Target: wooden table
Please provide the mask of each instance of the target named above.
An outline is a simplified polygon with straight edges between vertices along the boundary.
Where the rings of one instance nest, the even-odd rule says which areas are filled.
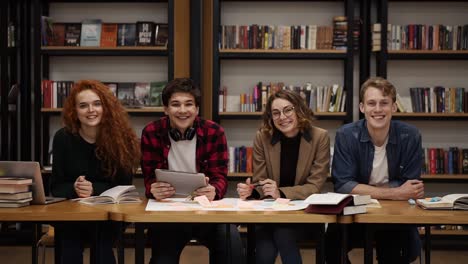
[[[382,208],[369,208],[367,214],[360,214],[354,215],[353,223],[376,224],[402,224],[425,225],[426,229],[425,240],[426,238],[425,257],[426,263],[430,263],[430,225],[451,224],[468,224],[468,211],[446,210],[425,210],[415,205],[409,205],[407,201],[388,201],[380,200]],[[369,234],[366,234],[365,258],[364,263],[372,263],[373,255],[372,243],[371,239],[368,239]]]
[[[144,263],[143,225],[150,223],[211,223],[234,224],[278,223],[285,223],[289,224],[298,223],[335,223],[338,218],[334,215],[329,215],[307,214],[303,210],[299,211],[168,211],[160,212],[150,211],[145,211],[147,202],[145,199],[141,204],[107,205],[104,208],[110,212],[110,219],[116,221],[130,223],[135,223],[136,238],[135,255],[135,263]],[[317,252],[317,263],[324,263],[324,228],[321,228],[319,246]],[[119,247],[119,264],[124,259],[123,250]]]
[[[66,201],[45,205],[33,205],[17,208],[0,208],[0,221],[25,222],[34,222],[36,229],[33,236],[32,253],[32,263],[37,263],[37,257],[36,259],[37,252],[36,245],[42,230],[39,228],[39,224],[45,222],[79,221],[107,221],[109,218],[109,213],[106,211],[95,207],[87,206],[76,202]],[[56,255],[56,259],[60,254],[59,250],[55,249]],[[92,254],[96,257],[97,257],[97,254]],[[98,248],[93,245],[95,247],[94,251]]]

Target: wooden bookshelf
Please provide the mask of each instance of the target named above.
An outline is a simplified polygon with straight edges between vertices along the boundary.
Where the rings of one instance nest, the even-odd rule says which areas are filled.
[[[114,51],[117,50],[129,50],[134,51],[132,50],[138,51],[138,50],[167,51],[167,47],[159,46],[128,46],[106,47],[93,47],[71,46],[43,46],[42,45],[41,50],[45,51],[52,50],[64,50],[62,51],[71,50],[99,50],[103,51],[110,50]]]
[[[468,180],[468,174],[424,174],[420,176],[423,179],[432,179],[449,180]]]
[[[390,50],[389,49],[388,54],[428,54],[432,55],[437,54],[458,54],[456,55],[464,54],[468,54],[468,50]]]
[[[140,108],[126,108],[126,111],[129,113],[160,113],[164,112],[164,111],[163,107],[144,107]],[[63,109],[64,108],[41,108],[41,112],[46,113],[61,113]]]
[[[323,49],[310,50],[306,49],[220,49],[219,52],[222,53],[253,53],[251,54],[260,53],[286,53],[290,54],[305,53],[321,53],[342,54],[346,54],[345,50]]]
[[[431,235],[442,236],[440,235],[455,236],[468,236],[468,230],[446,230],[434,229],[430,229]],[[419,232],[420,235],[424,235],[425,233],[424,229],[420,229]]]
[[[468,113],[406,113],[396,112],[398,113],[393,113],[393,116],[398,117],[418,117],[431,118],[429,117],[436,118],[457,117],[468,117]]]

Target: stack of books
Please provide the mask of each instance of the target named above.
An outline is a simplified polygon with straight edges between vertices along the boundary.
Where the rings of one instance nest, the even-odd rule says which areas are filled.
[[[367,205],[372,203],[370,195],[356,195],[336,193],[329,192],[329,193],[312,194],[304,201],[308,206],[304,211],[308,213],[329,214],[335,214],[350,215],[363,213],[367,213]]]
[[[29,205],[32,198],[32,193],[30,190],[30,186],[32,183],[32,178],[10,177],[0,177],[0,207],[21,207]]]

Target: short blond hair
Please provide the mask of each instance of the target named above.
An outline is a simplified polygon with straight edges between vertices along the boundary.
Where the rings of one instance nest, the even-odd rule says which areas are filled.
[[[360,97],[359,95],[360,102],[364,102],[364,96],[367,89],[371,87],[380,90],[384,96],[389,96],[391,97],[393,102],[396,102],[396,89],[392,83],[391,83],[387,80],[381,77],[372,77],[365,81],[362,85],[360,91]]]

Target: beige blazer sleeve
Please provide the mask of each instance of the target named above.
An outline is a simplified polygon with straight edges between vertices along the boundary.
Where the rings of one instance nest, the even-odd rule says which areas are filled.
[[[314,193],[319,193],[328,175],[330,159],[330,140],[326,130],[315,127],[310,128],[311,141],[307,141],[304,137],[301,140],[299,152],[299,159],[297,165],[295,181],[295,185],[290,187],[280,187],[279,189],[288,199],[304,199]],[[253,155],[253,182],[257,182],[268,178],[275,180],[279,186],[280,177],[281,141],[272,146],[271,142],[271,136],[266,132],[258,131],[254,142]],[[257,191],[260,193],[260,197],[264,198],[261,187],[257,187]]]

